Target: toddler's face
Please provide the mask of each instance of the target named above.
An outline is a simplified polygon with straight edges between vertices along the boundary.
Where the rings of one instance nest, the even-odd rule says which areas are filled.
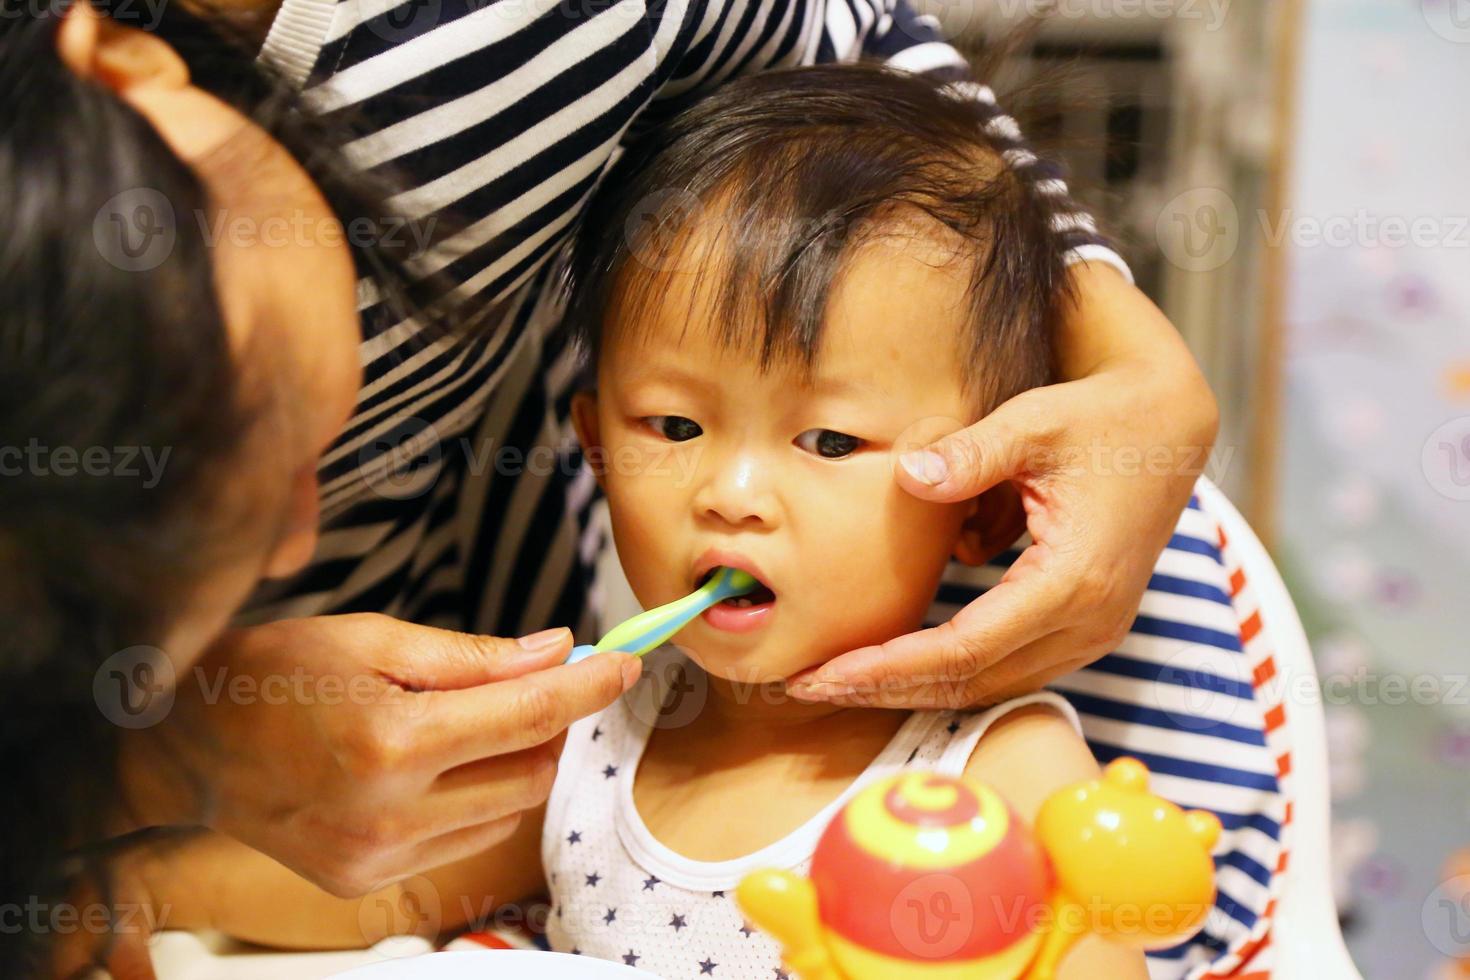
[[[972,420],[974,410],[962,387],[959,353],[967,268],[930,242],[908,236],[878,239],[857,250],[832,294],[814,378],[805,381],[799,366],[778,364],[763,374],[755,353],[723,350],[708,324],[695,274],[675,275],[648,323],[612,332],[602,347],[596,396],[578,396],[576,419],[584,445],[602,457],[615,540],[627,578],[645,609],[692,592],[718,564],[745,568],[763,583],[756,595],[716,606],[685,628],[675,640],[709,673],[734,681],[768,684],[859,646],[885,640],[918,627],[974,504],[924,503],[901,489],[892,476],[897,454]]]

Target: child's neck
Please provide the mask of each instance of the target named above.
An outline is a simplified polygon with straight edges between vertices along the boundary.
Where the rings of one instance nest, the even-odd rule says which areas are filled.
[[[803,702],[787,693],[784,681],[761,684],[753,684],[707,675],[708,697],[706,703],[707,720],[712,728],[739,729],[781,727],[800,727],[826,720],[844,711],[843,707],[823,702]]]
[[[755,684],[703,674],[706,696],[695,718],[679,725],[679,744],[711,759],[752,761],[767,756],[825,757],[824,769],[839,759],[838,770],[859,762],[858,773],[874,757],[908,715],[908,711],[845,707],[823,702],[803,702],[787,694],[784,682]]]
[[[704,704],[692,719],[653,730],[635,777],[634,804],[654,837],[676,852],[698,861],[724,861],[750,854],[794,831],[833,801],[858,778],[895,735],[910,712],[800,702],[786,694],[783,684],[753,686],[706,675]],[[754,812],[747,805],[752,798],[764,801]],[[728,819],[732,812],[743,813],[740,820]]]

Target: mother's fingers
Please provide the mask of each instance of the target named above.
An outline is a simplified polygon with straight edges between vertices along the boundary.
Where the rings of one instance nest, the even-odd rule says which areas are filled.
[[[1013,654],[997,666],[997,670],[977,678],[973,690],[976,704],[994,704],[1038,690],[1060,677],[1086,667],[1098,658],[1094,653],[1076,654],[1077,644],[1068,631],[1063,630]],[[998,669],[1012,662],[1016,662],[1015,670],[1003,672]],[[1037,664],[1048,664],[1038,669]]]
[[[512,754],[482,759],[443,773],[435,782],[425,802],[428,812],[432,814],[437,832],[444,833],[475,825],[484,821],[529,810],[545,802],[550,793],[557,767],[556,739]]]
[[[1041,561],[1025,557],[1038,547],[1033,545],[1016,565],[1019,570],[960,610],[949,622],[842,655],[788,685],[788,691],[798,698],[839,703],[897,705],[910,703],[919,688],[926,704],[955,707],[973,703],[969,692],[972,680],[1013,652],[1058,629],[1068,612],[1064,590],[1056,589],[1055,571],[1037,567]]]
[[[904,452],[898,459],[894,473],[901,487],[923,499],[947,502],[969,499],[1007,479],[1024,474],[1064,427],[1067,384],[1029,390],[1007,401],[979,421],[921,448]]]
[[[521,825],[523,814],[518,812],[444,834],[419,843],[414,849],[412,857],[404,866],[424,869],[437,868],[480,854],[510,838]]]
[[[642,663],[625,653],[604,653],[570,665],[564,665],[483,686],[456,691],[430,692],[427,712],[415,725],[420,750],[435,758],[445,769],[500,755],[512,753],[551,741],[573,722],[606,708],[638,679]]]

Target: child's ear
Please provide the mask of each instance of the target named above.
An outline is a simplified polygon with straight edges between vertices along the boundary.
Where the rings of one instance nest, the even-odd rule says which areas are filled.
[[[1026,529],[1025,515],[1018,492],[1012,483],[1003,482],[970,501],[971,511],[963,523],[953,550],[954,559],[971,566],[981,566],[1004,551],[1019,538]]]
[[[597,412],[597,396],[595,391],[581,390],[573,395],[571,406],[572,421],[580,444],[587,459],[600,486],[604,485],[604,467],[600,464],[605,454],[602,444]]]

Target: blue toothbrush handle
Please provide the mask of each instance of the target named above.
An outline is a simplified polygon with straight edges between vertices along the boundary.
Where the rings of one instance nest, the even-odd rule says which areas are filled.
[[[565,662],[567,664],[572,664],[592,656],[598,652],[594,644],[582,644],[574,647]]]

